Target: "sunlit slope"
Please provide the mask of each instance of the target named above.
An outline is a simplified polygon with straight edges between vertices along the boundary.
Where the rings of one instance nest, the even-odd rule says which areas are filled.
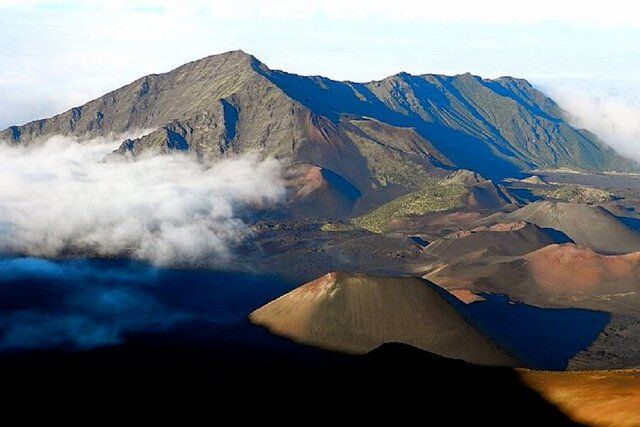
[[[466,320],[458,309],[428,282],[413,278],[381,278],[360,274],[330,273],[298,288],[251,313],[250,320],[267,328],[273,333],[287,337],[295,341],[341,352],[363,354],[386,342],[402,342],[444,356],[487,365],[515,365],[516,361]]]

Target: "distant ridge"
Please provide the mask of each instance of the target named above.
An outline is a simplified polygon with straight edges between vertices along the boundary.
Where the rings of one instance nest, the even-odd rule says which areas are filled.
[[[563,118],[564,114],[555,103],[524,80],[508,77],[491,80],[468,74],[454,76],[397,74],[378,81],[364,83],[342,82],[316,76],[301,76],[271,69],[251,55],[239,50],[211,56],[186,64],[166,73],[148,75],[92,101],[50,118],[10,127],[0,133],[0,139],[14,143],[31,144],[53,135],[94,136],[115,135],[138,129],[153,129],[151,133],[137,139],[124,141],[116,154],[135,156],[145,152],[165,153],[177,150],[190,152],[201,158],[217,158],[256,150],[265,155],[318,166],[345,179],[367,198],[373,193],[385,193],[384,200],[396,196],[415,186],[425,176],[444,174],[452,169],[463,168],[476,171],[489,178],[516,176],[525,170],[540,168],[570,168],[592,170],[635,170],[635,164],[618,156],[615,152],[588,132],[572,128]]]

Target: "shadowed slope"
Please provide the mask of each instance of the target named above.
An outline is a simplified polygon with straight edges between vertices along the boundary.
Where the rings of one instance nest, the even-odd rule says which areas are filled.
[[[606,330],[613,316],[600,311],[572,308],[542,308],[514,301],[505,296],[481,293],[482,301],[468,304],[466,310],[471,319],[484,330],[489,332],[494,340],[510,349],[529,367],[539,369],[563,370],[568,368],[575,358],[581,358],[584,352],[597,341],[601,333]]]
[[[366,116],[397,126],[415,128],[421,136],[432,142],[438,150],[460,167],[477,171],[490,178],[512,175],[520,170],[535,167],[554,167],[570,166],[589,169],[628,168],[634,163],[621,158],[592,134],[574,129],[564,121],[564,114],[555,103],[524,80],[507,77],[490,80],[467,74],[453,76],[431,75],[414,76],[406,73],[400,73],[382,80],[368,83],[339,82],[321,77],[303,77],[279,71],[264,71],[265,76],[279,86],[290,96],[318,113],[337,121],[344,115]]]

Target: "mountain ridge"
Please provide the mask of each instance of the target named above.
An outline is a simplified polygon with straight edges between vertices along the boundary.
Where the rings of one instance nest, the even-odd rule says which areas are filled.
[[[448,171],[459,168],[477,171],[489,178],[516,176],[529,169],[567,167],[589,170],[627,170],[637,168],[636,164],[619,156],[605,144],[587,131],[572,128],[564,119],[560,107],[525,80],[506,76],[491,80],[468,73],[452,76],[433,74],[414,75],[402,72],[378,81],[362,83],[334,80],[320,76],[303,76],[271,69],[252,55],[236,50],[192,61],[165,73],[148,75],[80,106],[51,117],[8,128],[0,133],[0,139],[14,143],[31,144],[55,134],[80,137],[123,133],[132,129],[154,129],[150,134],[123,142],[115,155],[135,156],[144,152],[166,153],[174,151],[189,151],[201,158],[217,158],[252,151],[297,163],[309,163],[338,174],[364,193],[386,193],[385,199],[402,194],[428,176],[442,176]]]

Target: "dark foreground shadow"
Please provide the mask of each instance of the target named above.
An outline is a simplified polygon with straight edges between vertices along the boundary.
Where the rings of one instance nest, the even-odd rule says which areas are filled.
[[[122,260],[83,260],[54,262],[34,259],[0,259],[0,382],[3,391],[0,401],[6,419],[8,410],[21,408],[20,417],[42,413],[51,424],[54,411],[70,418],[90,409],[85,425],[123,411],[124,407],[145,415],[145,426],[151,418],[163,417],[166,411],[179,411],[182,417],[204,412],[206,424],[251,421],[306,424],[324,421],[333,424],[340,422],[416,421],[425,424],[560,425],[569,423],[564,416],[521,383],[516,373],[509,369],[481,367],[440,357],[405,346],[389,344],[364,357],[347,356],[300,345],[275,336],[245,320],[248,313],[291,289],[296,285],[265,276],[192,270],[164,270]],[[186,425],[185,418],[175,424]],[[117,425],[131,418],[119,419]]]
[[[280,340],[276,344],[264,330],[246,324],[231,326],[222,334],[219,327],[208,336],[206,330],[193,337],[194,325],[167,335],[129,337],[127,344],[83,352],[49,351],[1,357],[0,366],[4,390],[11,390],[11,400],[4,400],[5,407],[27,402],[32,406],[44,402],[55,407],[73,411],[77,408],[108,408],[109,415],[125,407],[144,412],[153,419],[171,409],[190,407],[183,412],[185,418],[202,411],[210,422],[275,421],[279,424],[357,421],[361,423],[391,421],[395,423],[411,421],[431,425],[571,425],[565,416],[521,383],[517,374],[509,368],[480,367],[440,357],[405,345],[387,344],[367,355],[358,357],[330,353]],[[102,416],[98,410],[93,416]]]

